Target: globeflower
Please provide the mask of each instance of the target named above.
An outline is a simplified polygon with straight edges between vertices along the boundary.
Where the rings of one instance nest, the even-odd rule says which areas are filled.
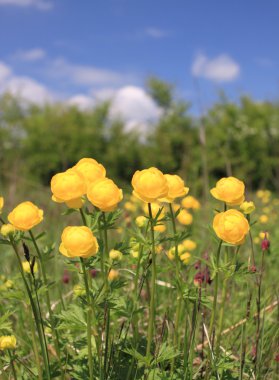
[[[87,186],[93,183],[97,180],[101,178],[105,178],[106,174],[106,170],[102,164],[98,163],[95,159],[91,158],[83,158],[72,168],[74,169],[80,173],[85,179]]]
[[[59,251],[65,256],[71,258],[77,257],[86,258],[96,255],[98,251],[98,243],[96,238],[88,227],[84,226],[67,226],[63,231],[61,238],[61,243],[59,247]]]
[[[193,220],[193,216],[187,211],[188,210],[182,209],[177,216],[178,221],[183,225],[188,225],[192,224]]]
[[[185,239],[182,243],[182,245],[183,245],[185,249],[190,251],[195,250],[197,246],[196,242],[193,242],[195,241],[189,239]]]
[[[183,253],[180,257],[180,259],[185,265],[188,264],[191,258],[191,254],[188,252]]]
[[[27,201],[21,203],[17,206],[9,213],[8,218],[9,222],[13,225],[15,229],[22,231],[27,231],[31,229],[38,224],[43,220],[43,210],[40,209],[35,205],[31,202]]]
[[[263,214],[264,215],[262,215],[259,217],[260,223],[265,224],[268,222],[268,216]]]
[[[140,216],[138,216],[135,221],[136,225],[141,228],[145,226],[146,226],[146,225],[148,221],[146,217],[142,215]]]
[[[1,234],[6,237],[10,235],[11,234],[12,234],[16,231],[15,227],[11,224],[3,224],[0,230]]]
[[[244,202],[240,205],[240,210],[243,211],[244,214],[251,214],[255,209],[254,201],[253,203],[251,200],[251,202],[246,201]]]
[[[230,205],[239,205],[244,202],[244,198],[245,186],[243,182],[234,177],[225,177],[220,180],[216,183],[216,187],[212,188],[210,191],[213,197]]]
[[[109,256],[111,260],[113,260],[117,261],[121,261],[123,257],[123,255],[121,251],[112,249],[111,251],[110,249]]]
[[[244,243],[246,235],[248,234],[250,228],[249,224],[247,220],[242,213],[234,209],[230,209],[230,210],[216,214],[213,221],[213,228],[217,236],[222,240],[228,243],[235,245],[239,245]]]
[[[166,178],[161,171],[154,167],[135,172],[132,179],[133,193],[136,197],[143,201],[147,203],[152,203],[157,201],[162,198],[165,198],[168,194],[169,188],[168,183]]]
[[[67,206],[71,208],[81,208],[83,204],[82,198],[81,197],[86,194],[86,181],[84,177],[78,170],[72,169],[68,169],[67,171],[59,173],[53,176],[51,180],[51,190],[53,194],[52,200],[58,203],[66,203]]]
[[[98,180],[92,184],[88,185],[87,196],[91,203],[102,211],[106,212],[113,211],[117,207],[119,202],[123,199],[123,193],[121,189],[117,187],[117,186],[112,180],[107,178],[103,178]]]
[[[2,197],[0,197],[0,214],[1,214],[4,204],[4,198]]]
[[[111,269],[109,272],[108,276],[108,280],[112,282],[113,281],[117,280],[119,277],[119,271],[114,269]]]
[[[16,347],[16,337],[13,335],[9,335],[11,336],[0,336],[0,350],[13,349],[17,348]]]
[[[200,203],[195,197],[191,196],[188,196],[184,198],[183,199],[181,202],[182,206],[187,209],[193,209],[195,210],[200,209]]]
[[[161,199],[160,200],[164,202],[171,203],[177,198],[184,196],[189,192],[189,188],[185,186],[183,179],[180,176],[176,175],[165,174],[164,177],[166,178],[168,186],[168,192],[166,196]]]

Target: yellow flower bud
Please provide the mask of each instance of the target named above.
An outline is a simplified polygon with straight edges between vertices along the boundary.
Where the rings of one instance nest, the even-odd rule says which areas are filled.
[[[244,198],[245,186],[243,182],[234,177],[225,177],[227,178],[223,178],[216,183],[216,187],[212,188],[210,191],[213,197],[230,205],[239,205],[244,202]]]
[[[111,251],[110,249],[109,256],[111,260],[114,260],[121,261],[123,257],[123,255],[121,251],[112,249]]]
[[[269,233],[267,232],[261,232],[260,231],[259,236],[262,241],[265,237],[268,239],[269,239]]]
[[[86,183],[88,187],[88,185],[93,183],[97,180],[103,178],[105,178],[106,174],[106,171],[103,165],[99,163],[94,159],[90,158],[84,158],[80,160],[79,160],[77,164],[72,168],[76,170],[85,178]]]
[[[188,252],[183,253],[180,257],[180,259],[185,265],[188,264],[191,258],[191,254]]]
[[[86,293],[85,289],[80,285],[78,284],[74,286],[73,289],[74,296],[77,297],[84,296]]]
[[[150,168],[135,172],[132,179],[133,194],[141,200],[147,203],[157,202],[159,199],[167,196],[169,188],[168,185],[167,180],[161,171],[156,168],[152,167]]]
[[[98,180],[92,184],[88,185],[87,196],[91,203],[102,211],[106,212],[113,211],[117,207],[119,202],[123,199],[123,195],[122,190],[118,188],[116,184],[111,180],[107,178],[103,178]]]
[[[65,202],[69,207],[74,208],[81,208],[83,204],[81,198],[86,192],[86,183],[85,179],[81,173],[75,169],[68,169],[67,171],[59,173],[53,176],[51,180],[51,190],[53,194],[52,200],[58,203],[62,203]]]
[[[251,214],[255,209],[255,207],[254,202],[250,201],[251,202],[246,201],[244,202],[240,205],[240,210],[245,214]]]
[[[187,211],[188,210],[182,209],[177,216],[177,220],[183,225],[188,225],[192,224],[193,220],[193,216]]]
[[[183,241],[182,244],[185,249],[190,251],[195,250],[197,246],[196,242],[193,241],[189,239],[187,239]]]
[[[14,233],[16,231],[15,227],[11,224],[6,224],[2,225],[2,226],[0,230],[1,234],[6,237],[7,236]]]
[[[189,192],[189,188],[185,186],[183,179],[180,176],[176,175],[165,174],[164,177],[166,178],[168,186],[168,192],[166,196],[162,197],[161,201],[169,203],[171,203],[177,198],[184,196]]]
[[[231,244],[237,245],[244,244],[245,238],[248,233],[250,228],[249,224],[247,220],[242,213],[234,209],[230,209],[230,210],[216,214],[213,221],[213,228],[218,237],[224,241]]]
[[[119,271],[114,269],[111,269],[108,275],[108,280],[110,281],[114,281],[118,279],[119,277]]]
[[[22,264],[23,271],[26,273],[30,273],[29,274],[31,273],[31,269],[30,264],[28,261],[23,261]],[[35,263],[33,269],[33,271],[34,273],[38,272],[38,266],[36,262]]]
[[[27,201],[27,202],[20,203],[17,207],[16,206],[10,214],[9,212],[8,218],[9,222],[15,227],[15,229],[22,231],[27,231],[31,229],[38,224],[43,220],[43,210],[40,209],[35,205],[31,202]]]
[[[11,336],[0,336],[0,350],[13,349],[17,348],[16,347],[16,337],[13,335],[9,335]]]
[[[88,227],[84,226],[67,226],[63,231],[61,238],[61,243],[59,249],[60,253],[61,253],[65,256],[70,258],[77,257],[87,258],[96,255],[98,251],[98,243],[96,238]]]
[[[133,250],[131,250],[130,253],[131,257],[136,258],[138,258],[139,254],[139,251]]]
[[[200,203],[195,197],[191,196],[186,196],[181,202],[182,206],[187,209],[193,209],[195,210],[200,209]]]

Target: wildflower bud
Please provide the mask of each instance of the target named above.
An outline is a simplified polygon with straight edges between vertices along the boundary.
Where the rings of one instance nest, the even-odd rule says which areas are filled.
[[[65,284],[68,284],[70,281],[70,276],[67,270],[65,270],[62,278],[62,282]]]
[[[114,269],[111,269],[108,275],[108,280],[111,281],[117,280],[119,276],[119,271]]]
[[[11,349],[15,349],[16,347],[16,339],[14,335],[10,335],[12,336],[0,336],[0,348],[1,352],[2,350]]]
[[[96,278],[98,274],[98,271],[95,269],[91,269],[90,272],[90,274],[92,278]]]
[[[194,277],[194,285],[198,287],[201,286],[201,285],[204,280],[204,274],[202,272],[198,272]]]
[[[147,223],[147,218],[144,216],[138,216],[135,221],[136,225],[141,228],[145,226]]]
[[[277,362],[279,362],[279,354],[276,354],[275,358],[273,359]]]
[[[201,261],[199,260],[195,262],[194,267],[196,270],[200,269],[201,265]]]
[[[255,265],[251,265],[253,266],[249,267],[249,271],[253,273],[256,273],[257,271],[257,269]]]
[[[265,237],[262,242],[261,244],[261,248],[263,251],[267,251],[270,247],[270,241],[268,240],[266,234]]]
[[[4,198],[2,197],[0,197],[0,214],[1,214],[4,204]]]
[[[251,200],[250,202],[246,201],[244,202],[240,205],[240,209],[243,213],[249,215],[247,214],[251,214],[255,209],[255,206],[253,202]]]
[[[116,250],[112,249],[111,251],[110,249],[109,256],[111,260],[113,260],[117,261],[121,261],[123,256],[122,252],[121,252],[118,250]]]

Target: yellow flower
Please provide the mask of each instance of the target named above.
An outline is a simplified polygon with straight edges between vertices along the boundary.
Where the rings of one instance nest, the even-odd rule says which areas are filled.
[[[29,274],[31,273],[31,269],[30,264],[28,261],[23,261],[22,264],[23,271],[26,273],[30,273]],[[33,269],[33,270],[35,274],[38,270],[38,266],[37,263],[35,263]]]
[[[196,242],[193,241],[189,239],[187,239],[183,241],[182,244],[183,245],[185,249],[190,251],[195,250],[197,246]]]
[[[111,251],[110,249],[109,256],[111,260],[116,260],[118,261],[122,260],[123,256],[123,255],[121,251],[112,249]]]
[[[237,245],[244,244],[245,238],[248,233],[250,228],[249,224],[247,220],[242,213],[234,209],[230,209],[230,210],[216,214],[213,221],[213,228],[218,237],[224,241],[231,244]]]
[[[27,201],[28,202],[23,202],[21,203],[17,206],[9,213],[8,218],[9,222],[15,227],[15,229],[22,231],[27,231],[31,229],[38,224],[43,220],[43,210],[40,209],[35,205],[31,202]]]
[[[169,259],[169,260],[173,261],[175,258],[175,252],[171,249],[169,250],[168,250],[166,254]]]
[[[105,179],[100,179],[93,183],[88,186],[87,195],[88,199],[92,204],[100,209],[100,210],[105,212],[112,211],[117,207],[119,202],[123,199],[123,195],[122,190],[118,188],[116,184],[110,179],[104,178]]]
[[[262,241],[265,237],[268,239],[269,239],[269,233],[267,232],[261,232],[260,231],[259,236]]]
[[[131,202],[128,201],[124,203],[124,207],[127,211],[131,211],[132,212],[136,211],[137,208],[136,204],[135,204]]]
[[[133,250],[131,250],[130,253],[131,257],[136,258],[138,258],[139,254],[139,251]]]
[[[82,174],[78,171],[74,169],[68,169],[67,171],[54,175],[51,180],[51,190],[53,194],[52,200],[58,203],[66,203],[68,207],[73,208],[81,208],[83,204],[81,197],[86,194],[86,183],[85,179]]]
[[[180,259],[185,265],[188,264],[191,258],[191,254],[188,252],[183,253],[180,257]]]
[[[165,198],[168,193],[168,183],[166,178],[161,171],[154,167],[135,172],[132,179],[133,194],[141,200],[147,203],[157,202],[160,198]]]
[[[73,289],[74,296],[77,297],[84,296],[86,293],[85,289],[80,285],[78,284],[74,286]]]
[[[156,224],[158,225],[154,226],[154,231],[156,231],[162,233],[166,231],[166,226],[163,224]]]
[[[2,197],[0,197],[0,214],[1,214],[4,204],[4,198]]]
[[[168,191],[167,195],[162,198],[161,201],[169,203],[171,203],[177,198],[184,196],[189,192],[189,188],[185,186],[183,179],[180,176],[176,175],[165,174],[164,177],[166,178],[168,186]]]
[[[9,280],[7,280],[4,284],[4,285],[6,288],[7,289],[13,288],[14,284],[13,281]]]
[[[16,337],[13,335],[9,336],[0,336],[0,350],[13,349],[17,348],[16,347]]]
[[[195,197],[191,196],[186,196],[181,202],[181,203],[184,208],[198,210],[196,209],[200,209],[200,203]]]
[[[7,236],[14,233],[16,231],[15,227],[11,224],[6,224],[2,225],[2,226],[0,230],[1,234],[6,237]]]
[[[266,224],[268,221],[268,216],[263,214],[263,215],[260,216],[259,219],[262,224]]]
[[[212,188],[210,191],[213,197],[230,205],[240,205],[244,200],[244,196],[245,186],[243,182],[234,177],[225,177],[227,178],[223,178],[216,183],[216,187]]]
[[[164,206],[159,204],[160,203],[151,203],[151,210],[152,218],[155,218],[157,215],[160,209],[162,209],[160,213],[158,221],[159,221],[164,218],[165,214],[164,210]],[[149,209],[148,204],[145,203],[143,207],[143,209],[146,215],[149,215]]]
[[[89,158],[83,158],[72,168],[78,171],[84,178],[86,182],[87,185],[94,183],[97,179],[105,178],[106,174],[106,170],[102,164],[98,163],[95,159]]]
[[[117,279],[118,279],[119,275],[119,271],[114,269],[111,269],[108,275],[108,279],[109,281],[113,281]]]
[[[84,226],[67,226],[63,231],[61,238],[61,243],[59,249],[60,253],[61,253],[65,256],[70,258],[77,257],[87,258],[95,255],[98,251],[98,243],[96,238],[88,227]]]
[[[178,256],[181,256],[186,250],[186,248],[182,245],[184,244],[178,244],[177,251],[178,249]],[[174,245],[172,248],[170,248],[169,252],[171,256],[175,257],[175,253],[176,249]]]
[[[193,216],[187,211],[188,210],[182,209],[177,216],[177,220],[180,221],[178,222],[184,225],[188,225],[192,224],[193,220]]]
[[[240,205],[240,210],[245,214],[251,214],[255,209],[255,207],[254,202],[250,201],[251,202],[246,201],[244,202]]]
[[[144,216],[138,216],[135,221],[136,225],[141,228],[145,226],[146,226],[147,222],[147,218]]]

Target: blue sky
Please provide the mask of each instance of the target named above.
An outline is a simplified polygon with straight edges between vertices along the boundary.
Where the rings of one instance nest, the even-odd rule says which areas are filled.
[[[197,112],[197,82],[199,86],[202,100],[206,108],[217,98],[219,89],[223,89],[233,100],[244,94],[249,94],[257,100],[278,99],[279,59],[278,39],[279,33],[279,0],[256,1],[192,0],[101,0],[0,0],[0,92],[8,90],[28,98],[32,101],[63,100],[75,103],[85,107],[103,98],[116,97],[116,109],[130,107],[128,118],[132,112],[141,114],[145,108],[149,119],[156,117],[156,107],[151,102],[144,90],[145,79],[151,74],[176,84],[177,94],[193,103],[192,112]],[[143,108],[136,108],[137,101]]]

